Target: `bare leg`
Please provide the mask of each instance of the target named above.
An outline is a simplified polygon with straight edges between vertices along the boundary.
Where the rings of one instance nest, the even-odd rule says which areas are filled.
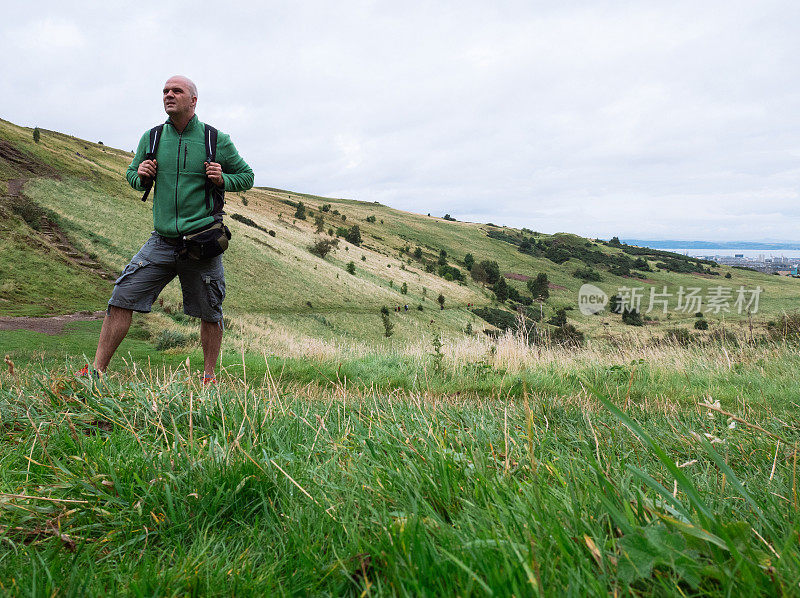
[[[223,334],[222,322],[213,322],[201,321],[201,331],[200,333],[204,359],[204,372],[205,376],[210,377],[214,376],[214,372],[218,359],[220,351]]]
[[[101,372],[105,372],[110,360],[129,330],[132,319],[132,310],[111,306],[109,313],[104,319],[102,326],[96,354],[94,362],[94,369]]]

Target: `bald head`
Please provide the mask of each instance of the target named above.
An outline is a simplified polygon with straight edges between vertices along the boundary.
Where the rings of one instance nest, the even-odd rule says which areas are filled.
[[[167,80],[164,86],[163,93],[163,99],[165,111],[170,117],[172,123],[182,130],[189,121],[194,116],[197,99],[197,90],[195,85],[189,78],[182,76],[173,76]]]
[[[184,76],[179,75],[175,75],[167,80],[167,84],[174,83],[176,82],[182,84],[186,87],[189,92],[191,96],[197,98],[197,90],[196,86],[193,81],[188,78]]]

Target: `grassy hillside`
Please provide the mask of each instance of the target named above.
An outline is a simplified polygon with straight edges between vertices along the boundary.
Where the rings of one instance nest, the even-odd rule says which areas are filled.
[[[377,203],[322,197],[269,188],[257,188],[244,193],[228,193],[226,210],[234,239],[225,260],[229,291],[225,310],[242,330],[253,328],[247,318],[264,317],[266,326],[289,326],[301,338],[390,346],[442,333],[458,336],[469,326],[475,331],[494,328],[466,307],[488,307],[514,312],[514,302],[498,303],[489,287],[472,280],[463,262],[467,251],[478,261],[496,261],[510,288],[527,297],[526,279],[544,271],[550,279],[550,299],[533,309],[548,319],[560,308],[567,308],[569,321],[594,338],[639,336],[646,339],[678,325],[694,333],[695,313],[651,313],[643,330],[623,325],[618,314],[582,315],[577,310],[577,293],[584,281],[575,275],[583,270],[600,279],[591,281],[610,295],[622,287],[642,286],[646,308],[651,286],[659,292],[665,287],[674,297],[680,287],[697,287],[704,296],[714,286],[762,288],[756,327],[799,305],[800,281],[697,262],[699,273],[676,272],[663,268],[664,256],[644,255],[645,270],[628,271],[614,264],[635,259],[622,248],[568,234],[550,235],[474,223],[457,222],[400,211]],[[10,180],[24,181],[20,197],[2,207],[12,232],[3,239],[5,249],[0,290],[0,315],[31,315],[103,308],[112,284],[76,267],[65,267],[58,254],[35,229],[35,217],[25,221],[25,212],[46,214],[61,227],[77,248],[117,273],[146,238],[152,226],[150,209],[123,180],[131,154],[50,131],[42,131],[40,143],[34,143],[31,130],[0,120],[0,190],[7,191]],[[323,235],[358,224],[363,241],[360,247],[339,238],[339,245],[324,260],[309,252],[321,215]],[[391,314],[393,337],[386,339],[379,313],[381,307],[407,306],[411,309]],[[744,319],[738,313],[706,314],[712,330]],[[163,294],[166,312],[179,311],[180,296],[176,281]],[[445,280],[436,262],[444,250],[447,266],[459,269],[465,281]],[[295,217],[297,201],[305,204],[306,220]],[[435,301],[440,293],[445,297],[445,311]],[[355,274],[347,273],[348,262],[355,264]]]

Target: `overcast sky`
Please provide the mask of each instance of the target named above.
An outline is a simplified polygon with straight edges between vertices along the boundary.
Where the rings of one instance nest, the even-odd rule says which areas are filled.
[[[723,240],[800,240],[800,3],[796,0],[653,1],[337,2],[72,2],[4,3],[0,34],[0,116],[18,124],[52,129],[131,150],[144,130],[164,120],[160,89],[171,74],[186,74],[199,86],[198,116],[229,134],[256,174],[256,184],[330,196],[380,202],[400,209],[551,232],[564,231],[594,237]]]

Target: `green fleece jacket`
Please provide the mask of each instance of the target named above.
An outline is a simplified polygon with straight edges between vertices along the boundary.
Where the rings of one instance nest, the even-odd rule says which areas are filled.
[[[152,193],[154,228],[161,235],[174,238],[202,228],[212,223],[214,219],[206,205],[206,190],[204,125],[195,115],[180,135],[169,121],[165,124],[156,154],[157,170],[154,188]],[[243,191],[252,187],[254,179],[253,171],[240,156],[227,134],[219,132],[217,141],[216,160],[222,167],[225,191]],[[149,149],[149,129],[141,138],[135,155],[127,171],[127,180],[133,188],[143,192],[144,186],[137,170]]]

